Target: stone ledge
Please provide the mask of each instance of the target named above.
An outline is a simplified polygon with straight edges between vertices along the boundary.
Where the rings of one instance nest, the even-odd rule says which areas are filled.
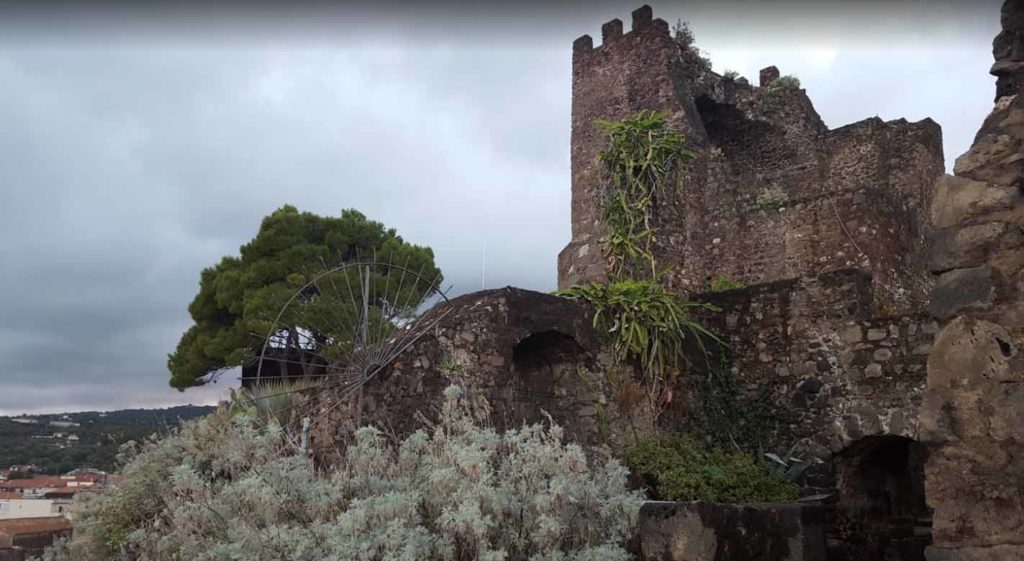
[[[671,502],[651,501],[641,508],[637,534],[633,544],[640,560],[680,561],[796,561],[824,559],[826,554],[825,524],[825,506],[795,503],[731,504],[700,502]]]

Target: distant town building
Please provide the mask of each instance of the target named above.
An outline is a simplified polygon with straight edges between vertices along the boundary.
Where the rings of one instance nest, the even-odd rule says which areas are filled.
[[[16,417],[9,419],[13,422],[21,424],[39,424],[39,420],[31,418],[25,417]]]
[[[71,536],[71,524],[69,519],[63,516],[51,516],[51,517],[17,519],[6,520],[0,519],[0,552],[9,549],[16,548],[29,555],[38,555],[57,538]]]
[[[44,518],[65,515],[68,511],[72,498],[64,496],[57,499],[0,499],[0,520],[7,520],[31,518]]]

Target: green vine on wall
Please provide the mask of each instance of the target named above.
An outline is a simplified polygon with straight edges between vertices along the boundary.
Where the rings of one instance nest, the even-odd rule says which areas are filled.
[[[703,339],[708,338],[718,341],[717,337],[689,317],[689,310],[700,307],[716,309],[709,305],[685,300],[663,286],[664,271],[659,271],[654,252],[656,240],[655,218],[658,202],[671,197],[682,176],[684,163],[695,155],[684,148],[685,136],[669,128],[663,114],[652,111],[643,111],[620,121],[598,120],[607,138],[607,147],[599,153],[599,161],[604,167],[609,183],[603,211],[606,234],[601,240],[609,268],[610,282],[571,287],[560,295],[589,302],[594,308],[594,326],[612,340],[613,349],[619,360],[632,362],[641,375],[645,394],[651,408],[656,429],[658,415],[671,400],[674,379],[687,367],[686,342],[692,338],[703,348]]]
[[[603,217],[607,233],[601,240],[608,260],[612,277],[656,279],[657,270],[653,247],[656,240],[653,220],[658,200],[670,194],[680,178],[684,162],[695,155],[684,148],[685,135],[668,128],[663,114],[651,111],[643,111],[620,121],[598,120],[608,140],[608,146],[599,153],[599,158],[610,178],[609,192],[604,204]]]

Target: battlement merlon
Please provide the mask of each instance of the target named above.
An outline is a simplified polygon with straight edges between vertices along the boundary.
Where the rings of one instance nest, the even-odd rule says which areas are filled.
[[[670,27],[667,21],[659,18],[653,18],[653,10],[649,5],[645,5],[632,12],[632,20],[631,31],[624,35],[636,34],[640,33],[670,37]],[[623,28],[623,22],[617,18],[602,24],[602,45],[595,48],[593,44],[593,38],[589,35],[584,35],[576,39],[573,43],[573,53],[588,53],[600,49],[608,44],[624,37]]]

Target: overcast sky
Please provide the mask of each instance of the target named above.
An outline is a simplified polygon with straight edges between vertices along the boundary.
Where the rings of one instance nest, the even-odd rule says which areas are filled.
[[[325,215],[352,206],[398,230],[408,241],[431,246],[455,293],[507,285],[550,291],[556,284],[556,254],[570,239],[569,135],[571,42],[584,33],[600,38],[600,24],[616,16],[627,23],[635,3],[590,3],[553,10],[524,2],[503,10],[481,3],[442,6],[428,14],[398,5],[347,12],[306,9],[200,12],[183,4],[133,14],[116,5],[71,13],[25,13],[0,5],[0,376],[0,414],[210,403],[225,392],[231,374],[214,387],[178,392],[167,387],[166,357],[190,322],[186,309],[198,287],[199,272],[253,237],[263,216],[284,204]],[[755,81],[758,69],[771,64],[799,77],[826,123],[833,128],[868,117],[919,119],[930,116],[943,126],[947,168],[965,150],[992,103],[991,40],[998,31],[998,0],[968,3],[828,4],[652,2],[657,18],[690,20],[699,47],[709,52],[716,70],[733,69]],[[481,258],[487,251],[486,278],[481,278]]]

